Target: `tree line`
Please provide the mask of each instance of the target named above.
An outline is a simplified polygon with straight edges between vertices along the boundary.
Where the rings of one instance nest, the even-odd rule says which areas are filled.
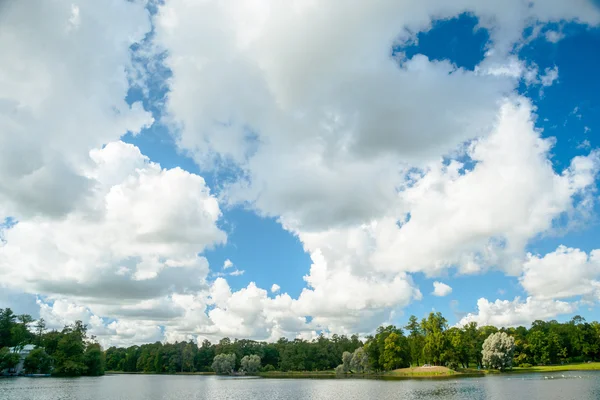
[[[87,326],[80,321],[66,326],[61,330],[47,330],[44,319],[35,321],[28,314],[15,315],[10,308],[0,309],[0,372],[14,368],[20,363],[19,351],[26,345],[31,344],[37,347],[27,355],[24,361],[24,369],[26,374],[44,374],[51,373],[57,376],[79,376],[84,375],[95,376],[104,374],[104,352],[93,336],[87,337]]]
[[[503,328],[499,329],[493,326],[478,326],[474,321],[462,327],[450,327],[441,313],[431,313],[421,320],[412,315],[404,327],[391,325],[379,327],[374,334],[361,339],[356,335],[321,335],[312,340],[282,338],[273,343],[242,339],[224,338],[215,343],[205,340],[201,343],[189,342],[164,343],[160,342],[126,347],[111,347],[103,351],[93,337],[88,338],[86,326],[79,321],[60,330],[47,331],[42,320],[35,322],[28,316],[16,316],[8,309],[0,310],[0,370],[13,361],[6,348],[31,343],[41,347],[30,354],[27,364],[29,371],[41,372],[50,370],[56,375],[97,375],[107,371],[155,373],[202,372],[230,373],[235,370],[253,373],[261,371],[320,371],[335,370],[340,373],[355,372],[382,372],[406,367],[426,364],[446,366],[452,369],[521,366],[555,364],[596,360],[600,357],[600,322],[588,322],[578,315],[563,324],[556,321],[534,321],[530,327]],[[506,333],[489,341],[489,346],[510,344],[510,348],[499,362],[484,359],[484,342],[494,333]]]

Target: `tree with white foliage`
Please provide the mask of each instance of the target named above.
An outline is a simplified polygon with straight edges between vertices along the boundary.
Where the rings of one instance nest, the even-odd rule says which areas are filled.
[[[515,347],[515,342],[514,337],[508,335],[504,332],[498,332],[490,335],[483,343],[482,356],[482,364],[488,368],[497,369],[502,371],[508,368],[512,368],[512,363]]]
[[[235,354],[219,354],[213,358],[212,369],[218,374],[223,375],[232,373],[235,367],[235,362],[236,358]]]
[[[260,356],[256,355],[245,355],[241,360],[241,366],[243,371],[249,374],[254,374],[258,372],[261,366],[261,360]]]
[[[352,359],[350,363],[350,369],[358,373],[363,373],[368,369],[369,365],[368,355],[361,346],[355,350],[352,356]]]
[[[344,373],[345,373],[349,372],[351,368],[351,364],[353,356],[353,354],[349,352],[345,351],[342,355],[342,364]]]

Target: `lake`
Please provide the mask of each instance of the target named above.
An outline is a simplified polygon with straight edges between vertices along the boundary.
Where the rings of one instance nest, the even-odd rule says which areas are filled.
[[[419,400],[448,399],[516,400],[521,399],[563,400],[567,399],[590,400],[600,399],[600,372],[573,371],[560,373],[493,376],[445,380],[411,380],[391,381],[360,379],[266,379],[243,377],[238,378],[209,376],[128,375],[110,375],[102,377],[67,378],[0,378],[0,400],[177,400],[181,399],[214,400],[273,400],[277,399],[294,400],[337,400],[372,399],[383,400],[396,399]]]

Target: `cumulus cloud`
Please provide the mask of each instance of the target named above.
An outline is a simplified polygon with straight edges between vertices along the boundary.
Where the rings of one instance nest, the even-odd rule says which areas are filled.
[[[0,255],[0,272],[5,278],[4,283],[25,291],[58,295],[70,295],[101,303],[154,298],[171,292],[202,288],[208,271],[208,262],[198,254],[207,248],[224,242],[227,236],[215,225],[221,214],[216,198],[211,195],[202,178],[177,168],[166,170],[144,157],[135,146],[115,141],[101,149],[93,150],[89,156],[94,163],[87,168],[86,178],[95,183],[88,202],[61,219],[41,216],[21,221],[3,231],[4,241]]]
[[[18,2],[3,3],[0,15],[0,51],[11,56],[0,67],[0,220],[15,217],[1,228],[0,269],[4,285],[45,296],[38,298],[40,313],[54,328],[81,318],[104,344],[125,344],[168,339],[239,337],[274,340],[282,336],[312,338],[318,332],[367,333],[422,296],[410,273],[438,276],[455,267],[458,273],[481,273],[494,267],[521,277],[521,284],[533,295],[525,301],[478,300],[478,312],[462,319],[508,326],[573,311],[576,305],[554,299],[575,295],[590,296],[597,254],[559,248],[554,255],[524,257],[528,241],[551,230],[558,219],[572,221],[594,206],[594,183],[600,162],[597,152],[575,158],[559,172],[552,166],[550,153],[554,142],[535,128],[535,111],[528,100],[513,94],[520,82],[549,86],[559,77],[556,67],[542,72],[512,53],[527,27],[565,20],[597,26],[600,12],[591,2],[551,0],[492,2],[461,0],[440,7],[438,0],[364,2],[349,8],[342,0],[285,4],[272,0],[230,2],[173,0],[158,6],[152,46],[166,52],[164,62],[172,73],[162,114],[179,148],[205,169],[222,168],[238,173],[219,189],[219,200],[228,205],[243,205],[262,215],[274,217],[301,241],[312,262],[301,294],[294,299],[274,284],[269,292],[252,283],[234,292],[223,276],[244,274],[228,258],[212,283],[203,251],[226,242],[226,234],[218,228],[222,208],[201,177],[178,168],[164,169],[119,139],[127,132],[136,135],[154,121],[140,103],[128,104],[125,100],[131,83],[144,80],[131,56],[131,45],[143,40],[152,27],[143,1],[114,1],[106,5],[90,0],[42,2],[33,8]],[[450,60],[434,61],[420,54],[407,58],[401,48],[438,19],[450,18],[469,11],[491,35],[484,60],[473,70],[458,69]],[[565,257],[579,273],[566,287],[551,286],[557,296],[549,296],[541,271]],[[452,288],[438,281],[433,294],[447,295]],[[393,45],[400,51],[391,58]]]
[[[461,319],[457,325],[462,326],[472,322],[476,322],[480,325],[492,325],[498,327],[505,327],[528,326],[535,320],[544,320],[552,318],[562,314],[569,314],[574,312],[578,309],[576,304],[555,300],[537,299],[529,296],[524,302],[517,296],[513,301],[505,300],[498,300],[491,302],[484,298],[480,298],[477,302],[477,313],[470,313]]]
[[[530,254],[524,264],[524,272],[519,281],[523,287],[530,295],[546,299],[553,299],[568,298],[576,296],[597,296],[600,292],[600,250],[593,250],[589,255],[579,249],[569,248],[565,246],[559,246],[556,251],[546,254],[542,257]]]
[[[566,7],[561,1],[499,4],[459,1],[440,9],[436,2],[403,3],[385,1],[348,8],[333,0],[318,3],[302,2],[286,7],[267,0],[251,3],[190,2],[177,0],[161,5],[155,18],[156,30],[155,44],[168,51],[165,62],[172,72],[166,111],[178,144],[204,168],[234,167],[241,174],[219,192],[223,202],[246,205],[260,214],[278,218],[283,227],[298,237],[313,260],[302,294],[293,301],[295,315],[311,315],[314,324],[338,331],[367,331],[422,295],[409,276],[414,271],[436,277],[455,267],[461,273],[480,273],[495,267],[514,275],[521,274],[527,243],[551,228],[559,216],[575,217],[582,213],[592,195],[598,164],[595,154],[576,158],[563,171],[555,172],[550,159],[554,139],[544,139],[535,127],[535,112],[529,101],[513,94],[521,80],[544,86],[554,83],[558,75],[558,69],[539,70],[510,53],[529,25],[565,19],[595,25],[600,22],[600,11],[584,0]],[[422,55],[390,57],[391,47],[413,40],[416,32],[429,29],[434,18],[450,18],[464,12],[472,12],[492,35],[484,61],[473,71],[457,68],[448,61],[433,61]],[[194,47],[186,44],[189,37],[199,38]]]
[[[452,287],[442,282],[436,281],[433,284],[434,289],[432,293],[434,296],[443,297],[448,295],[453,292],[452,291]]]
[[[129,86],[127,73],[132,67],[129,46],[143,39],[151,27],[149,16],[141,2],[114,1],[106,4],[90,1],[70,1],[36,2],[35,6],[21,2],[8,2],[2,5],[0,16],[0,51],[7,56],[0,66],[0,176],[0,219],[10,216],[19,218],[40,215],[63,217],[85,200],[94,189],[94,183],[82,171],[82,166],[89,161],[89,150],[118,139],[128,131],[135,134],[153,123],[153,118],[138,102],[128,106],[125,100]]]

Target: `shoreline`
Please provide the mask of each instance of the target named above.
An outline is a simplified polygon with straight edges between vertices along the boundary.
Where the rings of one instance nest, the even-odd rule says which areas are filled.
[[[496,375],[533,374],[559,372],[574,371],[600,371],[600,362],[588,363],[524,367],[518,367],[502,372],[494,370],[471,370],[471,369],[443,372],[434,372],[430,373],[418,371],[376,373],[371,374],[355,373],[347,374],[342,376],[336,375],[334,371],[306,371],[298,372],[294,371],[284,372],[277,371],[267,372],[262,372],[255,375],[245,375],[248,377],[255,377],[267,379],[364,379],[387,380],[401,380],[416,379],[437,380],[484,377],[490,375]],[[106,371],[105,375],[179,375],[218,376],[213,372],[187,372],[165,373],[126,372],[118,371]]]

